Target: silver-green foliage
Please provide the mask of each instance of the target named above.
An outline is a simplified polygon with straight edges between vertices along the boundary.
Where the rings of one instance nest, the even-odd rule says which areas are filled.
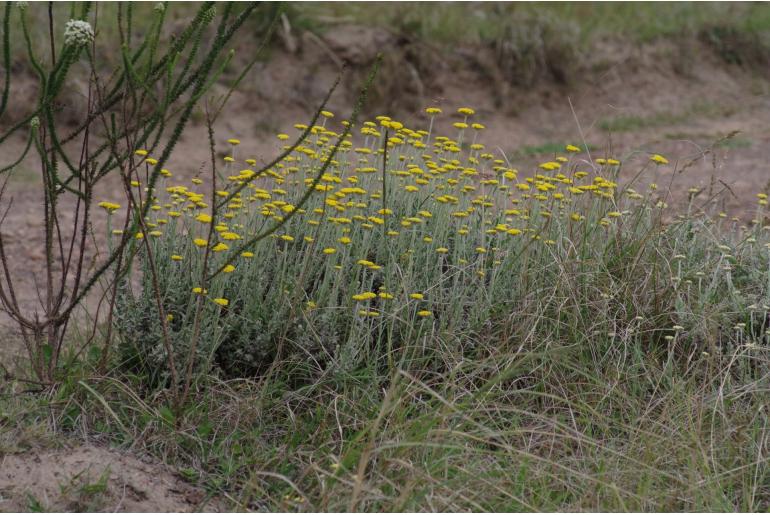
[[[454,215],[473,204],[475,196],[466,194],[458,204],[435,202],[441,191],[428,187],[418,192],[404,192],[403,161],[387,162],[384,198],[381,174],[361,173],[352,201],[366,207],[351,208],[359,217],[390,209],[384,225],[330,222],[335,216],[326,202],[328,194],[314,192],[301,214],[290,220],[280,232],[252,247],[254,256],[248,259],[212,252],[211,271],[232,262],[236,270],[213,278],[205,298],[196,366],[199,371],[217,370],[229,377],[253,376],[266,370],[275,360],[291,355],[325,369],[352,370],[361,366],[441,369],[445,352],[474,359],[491,340],[505,346],[545,339],[568,345],[594,342],[605,353],[630,348],[686,360],[718,352],[733,344],[765,340],[765,317],[769,309],[767,233],[758,225],[746,229],[703,213],[665,222],[671,211],[653,190],[643,196],[626,187],[617,192],[614,199],[590,194],[576,195],[568,205],[530,200],[516,206],[528,216],[517,221],[521,234],[489,233],[489,229],[511,220],[502,209],[478,209],[465,218]],[[181,359],[187,352],[197,295],[191,291],[200,284],[203,251],[191,242],[203,224],[195,221],[196,209],[164,226],[163,236],[150,241],[159,265],[165,312],[171,314],[172,346]],[[122,343],[131,355],[142,356],[144,370],[154,376],[166,375],[151,284],[146,280],[136,293],[127,293],[120,305]],[[262,232],[276,213],[260,213],[261,203],[248,200],[242,213],[225,222],[245,237]],[[285,178],[283,201],[293,206],[304,192],[303,180],[315,176],[321,163],[311,160],[299,171]],[[328,174],[335,177],[348,175],[358,156],[346,151]],[[506,206],[508,191],[497,186],[484,192],[498,206]],[[352,296],[368,291],[393,295],[358,302]],[[405,227],[400,223],[426,208],[431,214]],[[602,166],[594,172],[613,178],[619,170]],[[381,267],[376,269],[358,264],[362,258]],[[225,297],[229,303],[225,308],[210,301]],[[569,218],[570,211],[583,214],[580,222]],[[349,246],[338,243],[341,235],[351,238]],[[410,299],[413,292],[424,293],[424,300]],[[338,252],[327,256],[321,250],[332,247]],[[375,152],[383,142],[368,141]],[[184,257],[179,263],[171,260],[173,253]],[[431,311],[428,317],[416,316],[422,310]],[[258,184],[269,189],[271,178]],[[474,177],[460,184],[474,184]],[[419,157],[413,151],[406,160]]]

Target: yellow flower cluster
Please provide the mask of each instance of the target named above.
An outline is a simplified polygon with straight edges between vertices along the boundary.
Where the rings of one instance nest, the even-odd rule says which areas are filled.
[[[433,133],[433,120],[443,113],[437,106],[424,109],[432,121],[428,130],[415,129],[384,115],[355,127],[346,137],[326,126],[336,122],[333,112],[321,111],[321,126],[295,125],[297,131],[309,130],[310,136],[273,167],[256,171],[256,159],[236,159],[235,150],[241,141],[228,139],[232,153],[226,157],[226,184],[210,194],[203,178],[193,178],[190,185],[164,183],[172,175],[166,169],[159,198],[152,198],[148,225],[154,238],[170,237],[168,258],[182,268],[198,262],[209,248],[215,268],[225,274],[221,281],[235,280],[265,260],[303,263],[304,267],[325,266],[325,276],[341,282],[334,287],[350,292],[351,307],[362,317],[377,317],[385,313],[384,300],[403,299],[386,305],[411,306],[416,317],[440,317],[437,300],[415,290],[430,291],[427,284],[420,284],[417,266],[463,267],[482,283],[530,240],[542,246],[562,245],[561,237],[575,228],[590,225],[605,227],[623,220],[617,177],[622,162],[612,157],[595,158],[592,166],[575,157],[582,148],[571,144],[564,147],[564,153],[542,163],[529,175],[522,174],[503,157],[491,152],[477,139],[486,126],[474,120],[475,109],[461,106],[453,115],[454,137]],[[157,164],[144,149],[135,151],[149,167]],[[241,245],[267,233],[270,238],[255,246]],[[656,153],[649,159],[658,165],[668,164],[667,158]],[[110,213],[121,206],[103,201],[98,205]],[[226,308],[231,300],[217,296],[211,301]],[[628,201],[641,199],[643,195],[627,190]],[[394,282],[407,269],[410,277],[399,285]],[[223,290],[220,284],[213,283],[211,297]],[[390,287],[372,287],[375,277]],[[291,137],[282,132],[276,136],[281,143]],[[302,300],[320,311],[318,301]],[[193,293],[208,294],[201,287],[194,287]],[[387,147],[388,160],[383,171],[383,156]],[[312,193],[302,205],[306,190]],[[358,284],[341,284],[354,279]]]

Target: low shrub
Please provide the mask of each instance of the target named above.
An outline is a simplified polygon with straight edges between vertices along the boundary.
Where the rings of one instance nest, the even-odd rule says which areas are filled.
[[[331,115],[311,130],[312,136],[274,166],[258,173],[237,160],[235,143],[223,169],[224,186],[213,176],[208,184],[181,185],[165,177],[165,196],[153,200],[150,241],[158,272],[150,275],[146,250],[142,250],[143,283],[136,292],[126,286],[117,310],[117,326],[127,361],[154,378],[169,378],[154,276],[157,280],[175,362],[184,364],[196,339],[194,364],[199,373],[214,371],[226,378],[259,376],[276,360],[291,357],[312,362],[316,370],[350,371],[363,367],[443,372],[446,353],[472,360],[484,354],[489,343],[507,348],[540,338],[565,346],[590,343],[597,353],[635,346],[681,364],[721,350],[726,344],[764,337],[768,289],[766,235],[758,223],[747,228],[706,213],[713,203],[698,206],[699,191],[692,191],[689,217],[669,220],[665,191],[652,181],[669,177],[672,168],[664,157],[654,154],[641,171],[640,191],[617,183],[622,163],[610,157],[585,161],[573,145],[526,177],[480,144],[483,125],[472,122],[472,109],[462,108],[454,138],[409,128],[384,116],[359,128],[361,139],[343,137],[338,155],[330,156],[337,137]],[[765,197],[761,197],[756,220],[763,216]]]

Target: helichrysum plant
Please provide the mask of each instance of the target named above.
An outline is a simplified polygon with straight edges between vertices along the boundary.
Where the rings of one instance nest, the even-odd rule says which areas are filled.
[[[748,251],[766,240],[758,224],[732,234],[734,246],[719,247],[709,228],[716,222],[705,215],[685,220],[666,220],[667,204],[650,178],[673,173],[665,156],[652,154],[643,169],[640,185],[618,186],[622,160],[609,156],[596,158],[589,165],[580,146],[571,145],[529,174],[521,173],[483,144],[484,126],[471,107],[457,109],[453,135],[436,134],[432,120],[443,111],[428,107],[425,129],[409,127],[384,115],[365,122],[344,138],[332,160],[329,153],[347,125],[325,110],[316,126],[295,125],[295,131],[310,131],[310,137],[269,168],[256,173],[253,159],[236,151],[241,141],[233,138],[222,165],[226,182],[214,185],[197,178],[187,184],[165,176],[147,222],[157,229],[148,240],[157,262],[172,351],[181,357],[188,353],[196,304],[203,301],[195,370],[237,377],[258,375],[288,355],[327,370],[352,371],[361,366],[438,369],[446,352],[473,357],[485,351],[477,345],[517,312],[522,330],[567,335],[569,328],[612,345],[657,342],[665,349],[687,340],[699,354],[713,352],[713,333],[698,324],[699,312],[691,310],[711,298],[751,305],[767,297],[766,279],[737,274],[726,266],[736,252],[760,270],[766,269],[767,253]],[[127,363],[162,383],[170,378],[150,282],[146,279],[137,291],[126,289],[119,305],[118,329]],[[655,299],[633,286],[653,278],[665,289]],[[726,325],[741,317],[730,307],[721,315]],[[265,234],[269,235],[251,246],[243,243]],[[655,248],[671,253],[662,262]],[[277,134],[279,145],[291,135]]]

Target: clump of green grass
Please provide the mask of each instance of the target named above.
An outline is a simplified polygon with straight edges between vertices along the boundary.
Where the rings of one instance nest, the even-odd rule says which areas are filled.
[[[663,111],[638,115],[622,115],[599,120],[598,127],[604,131],[615,132],[629,132],[658,127],[666,127],[685,123],[696,118],[712,118],[728,116],[736,112],[736,107],[722,104],[717,104],[710,102],[696,102],[678,112]]]

